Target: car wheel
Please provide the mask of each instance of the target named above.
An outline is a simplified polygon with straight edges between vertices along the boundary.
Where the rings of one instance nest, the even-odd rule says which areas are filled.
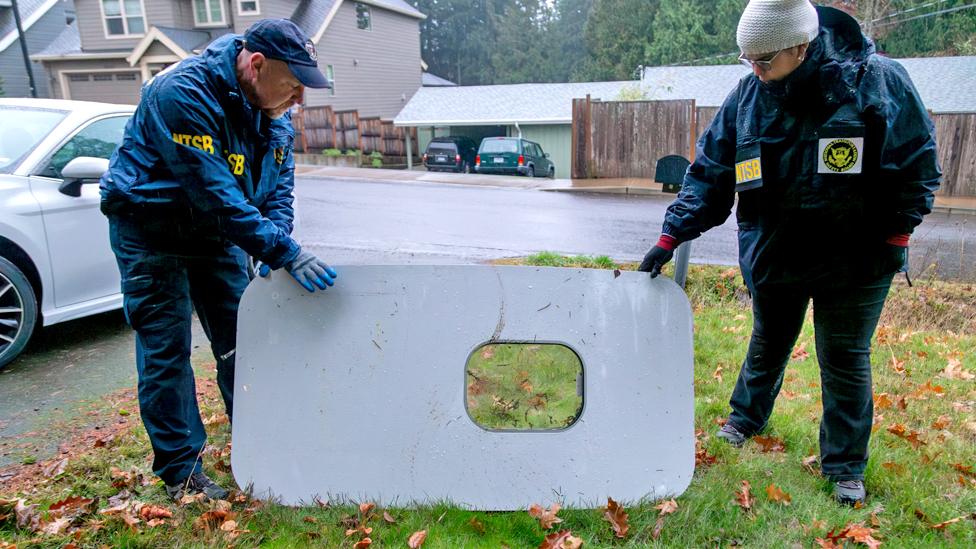
[[[33,289],[25,276],[15,265],[4,258],[0,257],[0,369],[9,363],[21,353],[33,333],[37,318],[37,303]]]
[[[553,167],[550,167],[547,175],[549,179],[554,179],[555,177],[555,171]]]
[[[469,174],[472,173],[471,163],[465,162],[462,169],[463,173]]]

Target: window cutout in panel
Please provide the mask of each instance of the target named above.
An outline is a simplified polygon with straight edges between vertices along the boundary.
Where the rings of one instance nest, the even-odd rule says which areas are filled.
[[[567,346],[553,343],[527,343],[505,342],[485,344],[479,347],[469,356],[466,366],[466,409],[471,419],[482,428],[495,431],[549,431],[567,429],[579,418],[583,407],[583,367],[579,356]]]

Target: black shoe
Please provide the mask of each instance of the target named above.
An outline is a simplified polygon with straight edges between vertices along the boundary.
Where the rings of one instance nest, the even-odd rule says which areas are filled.
[[[225,500],[229,496],[229,492],[215,483],[205,474],[201,472],[191,474],[188,478],[181,482],[173,485],[166,485],[165,488],[168,496],[175,501],[179,501],[185,496],[201,493],[211,500]]]
[[[834,483],[834,496],[838,503],[846,505],[854,506],[859,503],[863,503],[866,497],[866,491],[863,480],[846,480],[840,481]]]
[[[724,440],[728,443],[737,448],[741,447],[745,442],[747,437],[737,429],[730,423],[727,423],[722,426],[716,435],[719,438]]]

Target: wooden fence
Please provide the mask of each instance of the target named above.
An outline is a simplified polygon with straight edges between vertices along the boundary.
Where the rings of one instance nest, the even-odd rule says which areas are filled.
[[[418,157],[418,148],[417,129],[396,127],[391,120],[383,120],[378,117],[361,118],[356,110],[334,111],[329,106],[301,108],[293,117],[292,121],[296,131],[296,150],[314,153],[331,148],[346,150],[355,149],[367,154],[378,151],[385,156],[402,157],[406,156],[406,130],[411,132],[413,154]]]
[[[694,161],[694,144],[709,126],[718,111],[717,107],[695,107],[694,100],[602,102],[585,99],[573,99],[572,146],[572,178],[653,178],[657,159],[670,154],[678,154]],[[936,138],[944,180],[937,195],[951,197],[976,197],[976,113],[932,114],[936,130]]]
[[[693,158],[695,135],[688,130],[697,126],[694,100],[604,102],[591,100],[589,96],[585,99],[573,99],[572,148],[572,178],[615,178],[630,177],[653,178],[657,159],[674,154]]]
[[[963,114],[937,114],[932,116],[936,129],[936,136],[940,163],[943,173],[943,183],[937,194],[942,196],[963,197],[976,197],[976,113],[965,113]]]

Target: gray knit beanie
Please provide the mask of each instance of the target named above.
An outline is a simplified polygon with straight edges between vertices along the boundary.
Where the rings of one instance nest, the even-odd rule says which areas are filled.
[[[755,55],[774,52],[810,42],[819,34],[819,20],[816,10],[809,0],[750,0],[739,20],[737,31],[737,43],[742,53],[748,55]]]

